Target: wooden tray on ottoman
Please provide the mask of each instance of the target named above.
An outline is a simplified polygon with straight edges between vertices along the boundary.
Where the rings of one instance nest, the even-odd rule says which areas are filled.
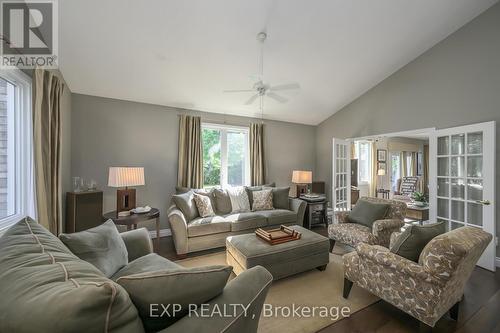
[[[262,239],[272,245],[280,244],[300,239],[302,234],[293,229],[286,226],[281,225],[279,229],[264,230],[260,228],[256,229],[255,233],[257,237]]]

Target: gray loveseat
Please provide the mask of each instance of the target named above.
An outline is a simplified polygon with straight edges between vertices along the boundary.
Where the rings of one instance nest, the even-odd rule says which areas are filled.
[[[27,217],[10,228],[0,238],[0,332],[50,332],[54,333],[65,332],[144,333],[143,322],[136,307],[123,287],[114,281],[114,277],[106,278],[103,273],[91,264],[78,258],[56,237],[44,228]],[[234,315],[205,317],[185,316],[161,331],[165,333],[174,332],[256,332],[260,314],[272,277],[267,270],[259,266],[247,271],[230,281],[219,295],[207,302],[208,313],[212,313],[214,308],[222,308],[227,305],[241,304],[249,307],[246,314],[239,307]],[[164,258],[152,253],[152,244],[147,230],[143,228],[120,234],[128,252],[129,266],[133,265],[137,268],[138,259],[144,268],[161,265],[168,269],[174,269],[180,266]]]
[[[182,256],[188,253],[220,247],[225,247],[227,236],[250,233],[259,228],[269,228],[284,225],[298,225],[302,226],[306,208],[305,202],[298,199],[288,198],[288,188],[277,188],[273,187],[276,194],[273,197],[273,205],[278,208],[273,210],[253,211],[238,213],[231,213],[231,206],[229,197],[225,191],[216,190],[204,193],[211,196],[216,215],[209,217],[204,217],[197,216],[197,210],[194,219],[189,217],[173,202],[168,211],[168,217],[177,254]],[[185,193],[203,191],[183,188],[177,188],[177,193]],[[258,190],[264,187],[247,187],[251,204],[251,191]],[[194,209],[197,209],[193,201]]]

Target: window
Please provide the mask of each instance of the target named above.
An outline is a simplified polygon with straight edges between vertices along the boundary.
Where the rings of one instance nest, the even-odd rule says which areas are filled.
[[[397,181],[401,178],[400,171],[401,173],[400,158],[400,153],[398,152],[390,152],[391,170],[391,190],[396,193],[399,189],[397,187]]]
[[[32,122],[31,111],[31,79],[19,70],[1,70],[0,75],[0,232],[23,217],[29,215],[35,218],[33,176],[32,131],[31,126]]]
[[[364,141],[357,141],[355,145],[355,153],[358,159],[358,185],[366,185],[370,182],[371,176],[371,146],[370,142]]]
[[[202,124],[202,131],[203,160],[204,182],[204,187],[208,188],[216,186],[223,186],[221,187],[233,186],[250,185],[249,144],[249,129],[245,127],[240,127],[212,124]]]

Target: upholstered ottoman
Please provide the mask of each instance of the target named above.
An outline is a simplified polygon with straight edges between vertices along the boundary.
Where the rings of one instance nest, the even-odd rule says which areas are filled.
[[[301,239],[285,243],[275,245],[271,245],[259,238],[253,233],[231,236],[227,237],[226,242],[226,260],[229,265],[233,266],[234,273],[238,275],[245,270],[258,265],[265,267],[273,276],[274,280],[280,279],[295,274],[316,268],[320,270],[324,270],[329,262],[329,239],[316,233],[302,227],[296,225],[290,227],[302,233]]]

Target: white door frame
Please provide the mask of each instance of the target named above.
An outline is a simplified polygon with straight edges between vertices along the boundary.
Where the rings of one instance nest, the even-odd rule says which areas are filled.
[[[350,150],[351,141],[337,138],[332,138],[332,168],[331,199],[331,206],[334,212],[334,220],[337,212],[340,211],[349,211],[351,207],[351,167],[350,163],[351,157],[351,148]],[[340,166],[337,162],[337,153],[339,146],[342,146],[344,150],[340,153],[341,157],[340,158],[343,163]],[[337,179],[343,178],[341,186],[337,186]],[[342,194],[337,195],[337,188],[341,193]],[[339,211],[339,204],[341,206]]]

